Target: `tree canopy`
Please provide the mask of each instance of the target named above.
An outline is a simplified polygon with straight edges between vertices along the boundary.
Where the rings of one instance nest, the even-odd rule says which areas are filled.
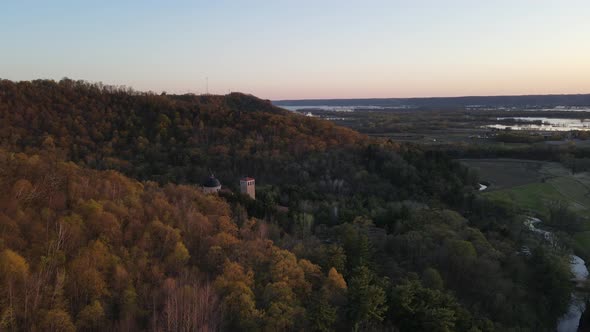
[[[0,188],[0,267],[0,330],[86,331],[101,330],[129,331],[260,330],[275,331],[388,330],[437,331],[552,330],[558,317],[566,310],[572,286],[566,260],[558,248],[548,248],[522,225],[520,216],[511,209],[476,195],[477,176],[443,152],[427,150],[415,145],[374,140],[330,122],[296,115],[252,96],[235,93],[224,96],[160,95],[66,79],[57,82],[45,80],[22,82],[0,81]],[[198,185],[212,170],[228,190],[216,195],[205,195]],[[238,179],[245,174],[257,178],[257,201],[238,193]],[[520,249],[525,245],[533,250],[528,254]]]

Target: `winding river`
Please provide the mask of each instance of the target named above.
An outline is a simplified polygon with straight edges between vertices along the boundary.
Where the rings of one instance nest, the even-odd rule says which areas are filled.
[[[580,319],[586,308],[585,303],[581,295],[577,292],[573,292],[571,296],[571,301],[567,311],[560,319],[556,328],[556,332],[574,332],[578,331]],[[587,280],[589,275],[589,272],[583,259],[573,254],[570,261],[570,269],[576,281],[581,282]],[[551,232],[537,228],[535,225],[541,222],[541,219],[530,217],[525,221],[525,225],[534,232],[542,235],[548,242],[555,243],[555,238]]]

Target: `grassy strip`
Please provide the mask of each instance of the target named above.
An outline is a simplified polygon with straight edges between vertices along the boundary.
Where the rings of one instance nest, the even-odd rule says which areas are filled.
[[[510,203],[521,209],[537,213],[546,217],[549,213],[548,207],[550,203],[558,201],[572,202],[568,198],[561,193],[550,183],[532,183],[524,185],[496,191],[493,191],[483,194],[491,199]]]

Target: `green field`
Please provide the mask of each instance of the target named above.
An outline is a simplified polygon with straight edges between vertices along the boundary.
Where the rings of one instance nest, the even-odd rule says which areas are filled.
[[[513,205],[528,214],[540,215],[543,220],[548,217],[550,204],[557,202],[565,203],[571,210],[587,221],[585,229],[590,230],[590,174],[586,173],[573,174],[559,163],[510,159],[488,159],[474,160],[465,159],[460,161],[478,173],[481,180],[490,183],[489,189],[482,193],[486,197]],[[590,231],[582,231],[572,235],[572,244],[576,252],[586,257],[590,257]]]
[[[524,185],[518,186],[507,189],[492,191],[483,194],[490,198],[506,202],[509,202],[524,210],[529,211],[534,214],[546,215],[549,213],[548,206],[554,202],[569,202],[569,199],[560,192],[550,183],[531,183]]]
[[[572,210],[584,217],[590,216],[590,175],[586,173],[573,174],[559,163],[551,162],[510,159],[463,159],[462,162],[477,172],[481,180],[491,183],[488,190],[482,194],[494,199],[509,202],[524,210],[543,215],[548,214],[548,205],[554,202],[566,203]]]
[[[576,252],[582,256],[586,257],[590,257],[590,231],[585,231],[587,232],[580,232],[574,235],[573,237],[574,243],[573,242],[574,249]]]
[[[570,172],[558,163],[526,160],[514,159],[464,159],[459,160],[477,172],[481,180],[490,183],[489,191],[494,191],[535,183],[542,183],[551,178],[562,176],[569,176]]]
[[[548,183],[552,185],[559,193],[563,195],[570,204],[571,208],[577,211],[582,211],[586,210],[590,208],[590,199],[589,195],[590,191],[587,185],[578,178],[572,176],[567,177],[556,177],[548,180]]]

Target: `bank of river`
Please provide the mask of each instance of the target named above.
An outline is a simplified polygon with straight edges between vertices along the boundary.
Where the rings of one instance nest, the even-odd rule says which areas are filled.
[[[580,320],[586,308],[582,294],[574,291],[571,296],[571,301],[567,311],[560,319],[556,328],[556,332],[574,332],[578,331]],[[582,282],[588,280],[589,272],[583,259],[575,255],[571,255],[570,264],[570,269],[576,282]],[[548,241],[552,243],[555,242],[554,236],[551,232],[537,228],[536,225],[541,222],[541,219],[530,217],[525,221],[525,225],[534,232],[540,234]]]

